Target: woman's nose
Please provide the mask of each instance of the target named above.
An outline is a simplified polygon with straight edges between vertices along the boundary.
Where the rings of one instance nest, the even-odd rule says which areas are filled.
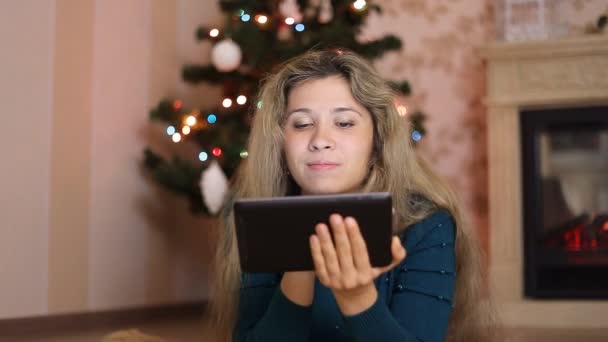
[[[319,125],[316,129],[311,139],[309,146],[310,150],[314,151],[316,150],[329,149],[334,148],[335,142],[332,136],[329,128],[326,128]]]

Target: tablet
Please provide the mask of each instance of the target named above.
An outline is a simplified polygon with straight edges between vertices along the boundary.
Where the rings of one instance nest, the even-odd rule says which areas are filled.
[[[241,269],[244,272],[277,272],[314,270],[309,244],[309,237],[313,234],[316,223],[325,223],[329,226],[329,216],[333,213],[338,213],[344,217],[351,216],[357,220],[363,237],[366,242],[371,265],[375,267],[387,266],[392,260],[391,250],[392,226],[392,200],[389,192],[377,192],[373,193],[355,193],[331,195],[309,195],[282,197],[241,199],[234,202],[235,225]]]

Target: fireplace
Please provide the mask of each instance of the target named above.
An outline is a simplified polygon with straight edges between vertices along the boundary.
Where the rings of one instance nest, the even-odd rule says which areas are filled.
[[[486,104],[488,108],[487,126],[489,197],[489,278],[490,290],[502,320],[506,325],[524,327],[592,328],[608,326],[608,297],[605,292],[606,253],[602,222],[606,201],[604,177],[598,176],[597,170],[605,166],[604,154],[608,100],[608,35],[596,35],[568,39],[511,43],[493,43],[482,51],[488,62]]]
[[[524,296],[535,298],[608,298],[608,107],[584,107],[522,111],[520,115],[521,124],[524,261]]]

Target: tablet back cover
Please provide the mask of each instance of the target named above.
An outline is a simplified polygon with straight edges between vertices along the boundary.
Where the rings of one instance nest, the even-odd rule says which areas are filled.
[[[343,217],[351,216],[356,219],[366,243],[372,267],[389,265],[392,258],[390,249],[391,239],[392,201],[389,193],[385,192],[378,193],[356,193],[333,195],[299,196],[249,199],[237,200],[234,204],[234,213],[241,268],[243,272],[277,272],[310,270],[314,269],[309,246],[309,237],[313,234],[316,223],[328,223],[329,216],[333,213],[340,213]]]

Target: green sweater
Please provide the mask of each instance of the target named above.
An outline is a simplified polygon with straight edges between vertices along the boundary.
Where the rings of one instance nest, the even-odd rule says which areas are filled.
[[[454,225],[450,214],[445,211],[439,211],[407,228],[400,237],[407,251],[407,257],[401,264],[376,279],[375,284],[378,291],[378,299],[369,309],[352,316],[344,316],[339,310],[331,290],[315,280],[313,305],[306,307],[291,302],[279,288],[281,274],[267,273],[243,273],[242,278],[239,309],[234,332],[234,342],[309,341],[321,342],[326,341],[444,341],[452,306],[455,278]]]

